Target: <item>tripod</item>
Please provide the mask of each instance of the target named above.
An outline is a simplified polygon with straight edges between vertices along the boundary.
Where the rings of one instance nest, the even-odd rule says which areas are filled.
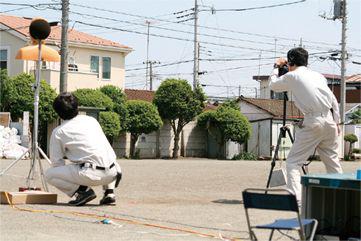
[[[272,176],[273,171],[275,166],[277,157],[278,157],[278,153],[280,146],[282,138],[286,138],[287,133],[293,145],[294,139],[288,126],[286,126],[287,105],[287,99],[288,101],[287,92],[283,92],[283,116],[282,127],[280,128],[280,132],[277,140],[277,144],[275,150],[272,160],[271,164],[271,168],[268,177],[267,184],[266,188],[269,188],[271,182]],[[308,162],[303,164],[302,167],[303,174],[307,174],[307,166],[310,164],[312,160]]]
[[[44,190],[47,191],[49,190],[45,181],[43,169],[39,153],[47,160],[49,164],[51,163],[49,159],[41,148],[38,144],[38,129],[39,119],[38,121],[39,115],[39,102],[40,80],[40,68],[42,59],[41,56],[41,51],[42,45],[40,39],[38,42],[38,55],[36,67],[36,81],[33,87],[34,91],[34,115],[32,139],[32,145],[30,150],[30,148],[22,154],[19,158],[14,161],[0,173],[0,176],[4,175],[7,171],[26,155],[29,151],[31,158],[31,163],[29,173],[27,179],[26,185],[28,190],[34,190],[35,188],[31,186],[31,181],[34,180],[36,165],[38,162],[40,173],[40,177]]]

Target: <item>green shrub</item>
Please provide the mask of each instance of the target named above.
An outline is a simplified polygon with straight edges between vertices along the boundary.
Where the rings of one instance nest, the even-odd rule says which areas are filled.
[[[111,144],[113,141],[114,136],[118,135],[120,131],[120,123],[119,116],[117,113],[113,112],[100,112],[99,117],[99,122],[102,128],[104,133],[108,139]]]
[[[3,70],[1,73],[1,111],[10,112],[12,120],[16,120],[23,117],[23,111],[29,111],[31,122],[33,121],[34,103],[34,92],[32,87],[35,83],[34,76],[23,73],[10,78],[6,74]],[[39,100],[39,144],[46,150],[46,144],[47,124],[53,121],[57,116],[52,106],[53,101],[56,97],[56,91],[48,84],[43,79],[40,83]]]
[[[239,154],[238,154],[234,156],[233,156],[232,160],[257,160],[257,155],[253,153],[249,152],[243,152]]]
[[[79,106],[94,107],[99,108],[103,108],[107,111],[113,111],[114,105],[112,99],[98,89],[79,89],[73,92],[73,94],[77,97],[79,102]]]
[[[349,146],[349,151],[348,156],[351,156],[352,152],[353,147],[352,149],[353,143],[354,143],[358,141],[358,137],[354,134],[348,134],[344,136],[344,139],[345,141],[350,143]]]
[[[352,153],[361,153],[361,150],[358,148],[353,148],[352,151]]]

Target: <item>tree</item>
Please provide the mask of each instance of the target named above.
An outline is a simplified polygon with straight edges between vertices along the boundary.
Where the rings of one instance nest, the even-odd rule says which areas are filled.
[[[151,103],[145,101],[137,100],[131,100],[126,102],[125,109],[126,107],[128,115],[126,122],[126,130],[131,133],[131,138],[130,155],[133,159],[135,152],[135,146],[138,139],[139,135],[144,134],[148,134],[159,129],[162,125],[162,121],[159,115],[157,108]]]
[[[348,134],[344,136],[344,139],[345,141],[350,143],[349,147],[349,151],[348,156],[350,157],[352,153],[352,147],[353,143],[357,142],[358,141],[358,137],[354,134]]]
[[[99,122],[102,128],[110,143],[114,142],[113,141],[113,137],[118,134],[121,130],[120,121],[119,115],[117,113],[113,112],[114,104],[111,98],[98,89],[78,89],[72,93],[78,98],[79,106],[92,107],[100,108],[105,110],[104,112],[100,112],[99,117]]]
[[[233,100],[228,100],[223,103],[222,102],[222,107],[227,107],[232,108],[239,111],[240,109],[240,107],[236,99],[231,99]]]
[[[100,112],[99,117],[99,122],[105,135],[111,144],[113,141],[114,136],[118,135],[121,129],[120,124],[119,116],[117,113],[113,112]]]
[[[114,105],[113,110],[113,111],[119,115],[120,119],[120,125],[122,130],[126,129],[125,128],[125,123],[127,114],[126,111],[125,104],[126,100],[126,96],[119,87],[118,87],[111,85],[106,85],[102,87],[99,90],[106,95],[112,100]]]
[[[32,89],[32,87],[35,82],[34,76],[27,74],[23,73],[18,75],[11,78],[5,78],[5,80],[2,84],[2,110],[10,112],[13,120],[15,120],[22,117],[24,111],[29,111],[30,115],[31,121],[33,120],[34,100],[34,92]],[[51,88],[49,84],[42,80],[40,84],[39,103],[39,143],[44,147],[46,144],[46,129],[47,123],[53,121],[57,116],[55,112],[52,107],[53,100],[56,98],[56,94],[55,90]]]
[[[5,93],[5,84],[6,82],[9,78],[7,74],[7,70],[6,69],[2,69],[1,71],[0,69],[0,111],[4,111],[4,103],[5,99],[3,98]]]
[[[206,128],[209,134],[213,136],[216,140],[218,144],[218,148],[219,158],[224,158],[223,152],[224,148],[224,144],[229,140],[236,142],[240,144],[250,138],[251,132],[251,126],[249,122],[245,116],[240,113],[240,111],[230,107],[221,105],[217,110],[213,110],[207,111],[199,115],[197,123],[200,127]]]
[[[156,92],[153,102],[157,107],[161,118],[170,122],[172,129],[174,133],[174,147],[172,156],[174,159],[178,158],[179,142],[181,132],[184,126],[196,117],[203,110],[204,106],[205,97],[203,92],[201,88],[199,87],[192,91],[191,87],[186,80],[176,79],[166,79],[160,86]]]
[[[97,89],[90,89],[84,88],[86,89],[78,89],[72,93],[77,97],[80,106],[92,107],[103,108],[108,111],[112,111],[114,107],[114,104],[111,98],[110,98],[105,94],[99,90]]]
[[[349,118],[352,120],[352,124],[361,124],[361,107],[359,107],[356,111],[352,112]]]

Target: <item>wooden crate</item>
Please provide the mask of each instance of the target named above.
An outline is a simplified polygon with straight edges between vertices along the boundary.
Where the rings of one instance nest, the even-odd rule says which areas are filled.
[[[57,194],[41,191],[25,191],[23,192],[8,192],[8,196],[11,203],[14,204],[52,204],[57,203]],[[0,203],[3,204],[9,204],[4,191],[0,191]]]
[[[7,127],[9,127],[11,119],[10,114],[10,112],[0,112],[0,125]]]

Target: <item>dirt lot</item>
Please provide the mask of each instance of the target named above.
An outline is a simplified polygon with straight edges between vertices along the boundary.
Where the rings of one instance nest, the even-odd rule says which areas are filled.
[[[120,186],[116,191],[117,199],[117,206],[99,206],[98,202],[102,195],[100,188],[95,188],[98,198],[83,207],[70,207],[65,204],[70,200],[52,187],[51,191],[58,193],[58,205],[22,205],[18,207],[30,209],[34,212],[16,210],[8,205],[0,205],[0,240],[135,240],[204,240],[225,239],[229,238],[243,240],[248,239],[247,226],[242,202],[241,191],[249,187],[265,187],[270,165],[270,161],[219,161],[206,159],[150,160],[126,160],[122,159],[118,160],[123,170],[123,180]],[[15,165],[8,173],[0,178],[0,190],[16,191],[19,186],[24,186],[30,163],[27,159]],[[344,172],[354,172],[360,166],[360,162],[343,162]],[[323,163],[315,162],[310,165],[310,173],[325,173]],[[263,222],[273,216],[262,212],[256,212],[253,218],[254,222]],[[8,160],[0,160],[0,168],[3,169],[12,161]],[[111,220],[113,224],[102,224],[98,222],[106,218]],[[261,240],[265,238],[265,233],[260,233]],[[49,213],[50,209],[58,212]]]

